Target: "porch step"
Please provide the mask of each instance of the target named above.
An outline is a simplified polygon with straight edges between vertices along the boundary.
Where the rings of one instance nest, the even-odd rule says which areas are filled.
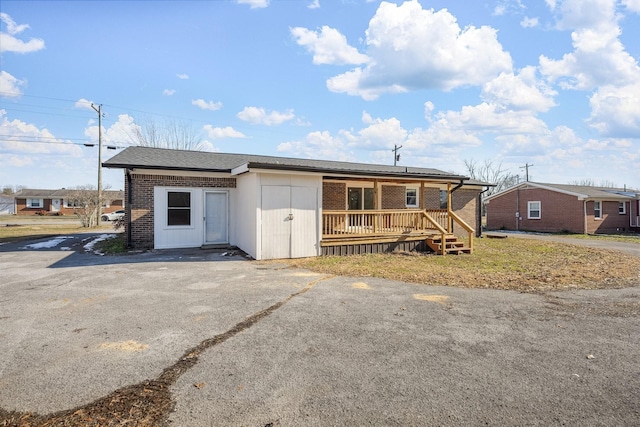
[[[425,240],[426,244],[436,253],[442,255],[443,253],[452,254],[471,253],[471,248],[465,246],[465,242],[458,240],[457,236],[451,235],[446,235],[444,241],[444,246],[443,244],[441,236],[436,236],[430,237]]]

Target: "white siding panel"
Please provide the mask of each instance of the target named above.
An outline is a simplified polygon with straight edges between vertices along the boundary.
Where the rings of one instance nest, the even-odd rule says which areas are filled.
[[[203,209],[202,200],[202,189],[186,188],[156,187],[154,190],[154,246],[156,249],[179,248],[197,247],[202,245],[203,241]],[[186,226],[167,226],[167,195],[168,191],[191,192],[191,200],[190,225]]]
[[[319,239],[317,223],[319,219],[318,204],[318,189],[314,187],[305,187],[291,186],[291,211],[293,218],[291,221],[291,258],[315,256],[319,254]]]
[[[271,186],[262,185],[262,208],[261,212],[262,216],[261,221],[262,232],[261,259],[266,259],[289,258],[291,254],[291,223],[289,216],[291,212],[290,205],[291,190],[289,186]]]
[[[248,173],[237,177],[235,196],[232,201],[231,228],[230,233],[232,237],[235,236],[236,245],[245,252],[252,257],[258,259],[259,238],[258,231],[258,208],[260,200],[259,183],[258,176],[254,173]]]

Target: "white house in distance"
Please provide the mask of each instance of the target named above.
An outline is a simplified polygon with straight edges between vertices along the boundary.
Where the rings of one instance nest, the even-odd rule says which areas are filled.
[[[489,184],[471,180],[467,177],[432,169],[236,154],[215,153],[136,147],[129,147],[104,163],[104,167],[124,169],[127,242],[131,248],[181,248],[213,245],[236,246],[256,259],[293,258],[324,255],[403,250],[433,250],[441,254],[471,252],[475,230],[479,228],[479,194]]]

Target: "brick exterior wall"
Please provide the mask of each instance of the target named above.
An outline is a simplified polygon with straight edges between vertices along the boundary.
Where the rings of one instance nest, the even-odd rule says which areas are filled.
[[[342,210],[346,209],[346,205],[347,191],[345,183],[331,182],[323,182],[322,204],[322,208],[328,210]]]
[[[432,188],[426,187],[423,194],[424,206],[425,209],[440,209],[440,189],[436,188]]]
[[[478,196],[480,192],[479,190],[464,189],[457,189],[452,195],[452,209],[463,221],[476,230],[476,235],[480,235],[481,227],[478,215]],[[466,231],[454,223],[454,232],[463,236],[467,233]]]
[[[629,201],[626,201],[626,207],[625,214],[619,214],[619,201],[601,201],[602,219],[596,219],[594,215],[594,201],[588,201],[586,207],[587,229],[587,233],[591,234],[602,233],[613,233],[626,231],[630,231],[630,216]]]
[[[585,233],[585,227],[584,202],[574,196],[544,189],[534,188],[524,189],[515,190],[492,199],[487,206],[487,229],[498,230],[497,229],[548,232],[560,232]],[[602,219],[595,220],[594,215],[594,204],[591,200],[586,205],[586,214],[587,233],[603,233],[629,230],[628,204],[627,203],[627,214],[621,216],[618,211],[618,202],[602,201]],[[528,219],[528,201],[541,201],[541,219]],[[520,213],[521,220],[516,219],[516,212]]]
[[[397,186],[381,185],[381,209],[406,209],[406,187],[402,186]]]
[[[131,175],[131,190],[127,180],[125,180],[125,200],[129,200],[129,192],[132,191],[133,199],[126,213],[131,215],[130,229],[131,240],[127,243],[134,248],[149,249],[154,247],[154,187],[166,187],[211,188],[236,188],[236,178],[200,177],[135,174]]]

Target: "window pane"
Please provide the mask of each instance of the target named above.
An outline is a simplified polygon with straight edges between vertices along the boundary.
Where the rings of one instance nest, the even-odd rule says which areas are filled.
[[[448,201],[448,192],[445,190],[440,190],[440,209],[447,209]]]
[[[364,191],[364,209],[369,210],[375,209],[374,208],[374,189],[372,188],[365,188]]]
[[[178,209],[168,209],[168,225],[173,226],[186,225],[190,225],[190,209],[185,209],[182,208]]]
[[[362,188],[348,188],[348,210],[358,210],[362,209]]]
[[[190,208],[190,192],[168,192],[168,207],[183,207]]]
[[[417,190],[415,189],[406,189],[406,205],[409,206],[416,206],[417,204]]]

